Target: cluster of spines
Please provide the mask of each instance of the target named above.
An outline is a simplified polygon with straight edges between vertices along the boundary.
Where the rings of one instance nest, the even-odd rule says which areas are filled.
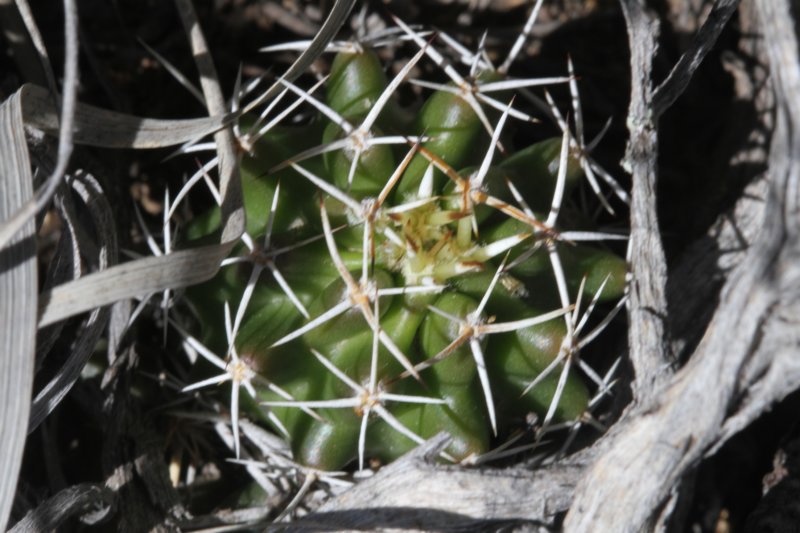
[[[254,264],[242,291],[225,289],[211,298],[200,296],[199,302],[240,298],[234,318],[225,303],[225,362],[206,349],[200,353],[223,369],[225,374],[187,386],[185,390],[229,380],[233,383],[231,404],[236,452],[239,456],[238,399],[240,385],[256,400],[260,397],[253,384],[257,381],[273,393],[266,407],[299,407],[314,423],[331,424],[317,410],[341,407],[355,410],[359,420],[357,452],[360,468],[364,465],[367,426],[371,414],[377,414],[387,425],[413,443],[423,439],[383,406],[387,402],[441,405],[445,400],[418,394],[396,394],[385,389],[408,377],[425,382],[419,373],[428,368],[444,369],[448,360],[456,367],[474,362],[490,426],[495,433],[497,425],[494,401],[480,340],[486,335],[520,329],[562,315],[565,331],[556,356],[539,376],[530,376],[526,392],[559,366],[563,367],[544,419],[545,426],[554,418],[573,363],[578,361],[579,335],[606,282],[595,284],[596,296],[584,311],[580,303],[584,281],[577,292],[578,302],[573,304],[558,250],[557,241],[598,240],[610,236],[594,232],[557,232],[556,225],[571,165],[579,165],[590,175],[598,168],[585,151],[582,126],[574,138],[566,127],[560,145],[557,178],[550,185],[553,199],[547,218],[539,219],[510,180],[506,184],[516,206],[489,193],[484,183],[507,116],[530,118],[507,103],[500,118],[493,126],[478,100],[484,86],[509,90],[542,81],[468,81],[427,41],[400,23],[409,38],[420,44],[420,50],[393,81],[384,87],[357,128],[326,104],[288,82],[286,91],[300,96],[290,108],[309,101],[331,120],[321,145],[278,156],[279,161],[266,169],[277,173],[291,169],[308,180],[329,199],[317,206],[318,217],[304,213],[305,219],[321,222],[322,234],[305,236],[303,241],[278,247],[272,240],[280,199],[280,181],[264,189],[263,180],[252,179],[251,195],[263,194],[263,198],[246,200],[253,234],[264,232],[263,246],[245,235],[248,253],[227,262]],[[321,367],[353,393],[351,397],[301,401],[257,371],[264,363],[252,352],[241,358],[237,351],[237,333],[257,312],[249,310],[263,270],[268,269],[298,316],[310,320],[298,329],[284,328],[284,334],[272,333],[268,349],[277,348],[348,312],[356,312],[369,329],[368,376],[353,376],[335,366],[323,353],[311,347],[310,351]],[[478,170],[466,177],[455,171],[437,145],[447,135],[430,128],[415,135],[380,136],[372,131],[382,107],[413,65],[427,54],[455,83],[450,86],[434,86],[436,98],[450,100],[474,113],[473,118],[492,138]],[[455,257],[452,265],[419,276],[417,286],[386,287],[377,282],[375,231],[387,247],[410,247],[409,240],[392,233],[391,225],[424,206],[440,201],[443,175],[448,182],[453,205],[433,211],[445,226],[448,216],[457,224],[451,241],[463,247],[474,243],[479,227],[474,206],[491,206],[512,218],[514,233],[471,250],[474,256]],[[548,314],[491,324],[482,314],[500,281],[511,285],[517,281],[505,272],[524,263],[541,247],[551,263],[561,307]],[[343,293],[339,302],[322,312],[311,312],[278,268],[278,257],[315,240],[324,244]],[[386,331],[380,308],[383,297],[411,294],[420,293],[417,303],[425,306],[428,330],[448,331],[441,346],[428,360],[413,361]],[[356,175],[366,151],[386,143],[408,144],[409,150],[389,178],[370,183],[370,176]],[[479,301],[464,295],[478,296],[474,289],[454,292],[443,285],[469,270],[484,270],[489,259],[528,239],[533,243],[526,251],[512,250],[513,255],[482,281]],[[342,224],[363,225],[360,258],[340,251],[327,209],[333,209]],[[393,372],[379,376],[381,344],[396,362]],[[342,154],[348,162],[346,177],[327,178],[319,176],[342,162]],[[295,437],[271,408],[266,410],[274,426],[291,438]],[[254,146],[254,137],[272,130],[273,122],[250,131],[258,132],[243,144]],[[314,167],[313,156],[327,153],[325,165]],[[298,220],[285,220],[280,225],[285,231]],[[324,467],[343,466],[322,460],[318,464]],[[574,76],[555,81],[569,81],[575,93]],[[434,302],[428,295],[446,292]],[[481,60],[474,60],[471,71],[473,75]],[[481,451],[486,439],[470,452]],[[256,172],[262,175],[265,169],[260,162]],[[198,225],[213,226],[213,221],[205,220]],[[391,194],[396,205],[386,206]],[[513,297],[516,289],[502,288]],[[196,347],[203,345],[187,334]],[[594,376],[605,387],[607,380]],[[304,458],[314,462],[313,453]]]

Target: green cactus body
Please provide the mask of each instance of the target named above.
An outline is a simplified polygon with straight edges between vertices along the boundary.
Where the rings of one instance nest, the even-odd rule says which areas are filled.
[[[275,388],[256,385],[258,402],[248,402],[248,412],[288,434],[297,459],[321,469],[340,469],[362,454],[388,462],[441,430],[453,437],[447,453],[456,460],[487,451],[494,431],[504,433],[529,412],[546,413],[554,396],[560,372],[552,373],[530,392],[522,392],[558,355],[566,332],[564,318],[556,313],[550,320],[505,330],[499,326],[534,317],[561,307],[547,253],[551,235],[540,233],[512,208],[496,209],[513,201],[505,182],[513,181],[535,211],[547,210],[556,186],[560,140],[545,141],[512,153],[490,169],[481,184],[469,190],[478,166],[460,172],[433,170],[433,162],[456,168],[479,164],[489,147],[489,136],[471,107],[457,94],[437,90],[412,119],[391,100],[368,135],[428,135],[380,206],[369,210],[410,149],[408,145],[356,143],[297,164],[353,200],[343,204],[308,181],[307,176],[288,165],[274,174],[266,171],[314,145],[346,140],[351,133],[324,118],[300,129],[285,128],[268,133],[242,165],[249,233],[255,237],[265,232],[273,197],[280,181],[279,201],[272,228],[272,248],[284,247],[322,233],[327,221],[338,231],[270,259],[307,313],[305,318],[294,301],[266,272],[255,286],[234,342],[239,356]],[[371,50],[340,54],[334,59],[325,102],[357,129],[388,84],[381,66]],[[569,286],[574,296],[585,275],[584,293],[590,299],[605,280],[603,300],[619,298],[624,288],[625,262],[603,248],[557,242]],[[222,304],[237,305],[250,275],[250,263],[224,268],[213,281],[190,290],[209,346],[225,349]],[[575,419],[584,412],[590,395],[580,376],[570,372],[554,414],[557,420]],[[219,216],[213,210],[196,221],[186,236],[196,240],[215,231]],[[573,190],[581,173],[575,161],[570,159],[564,194]],[[495,271],[505,254],[512,268],[495,278]],[[341,309],[328,320],[314,324],[332,310]],[[330,249],[332,244],[342,261],[339,266]],[[403,293],[408,287],[436,287]],[[408,402],[409,397],[426,398],[425,402]],[[309,330],[291,336],[301,326]]]

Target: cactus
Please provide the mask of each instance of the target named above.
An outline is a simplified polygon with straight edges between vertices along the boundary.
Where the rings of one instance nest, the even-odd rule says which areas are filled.
[[[486,452],[495,436],[505,433],[532,411],[546,420],[574,420],[586,412],[590,389],[571,366],[578,348],[577,333],[584,325],[580,313],[600,302],[618,299],[624,290],[625,261],[603,248],[575,242],[593,234],[560,226],[562,203],[576,187],[587,162],[569,134],[516,150],[504,133],[509,117],[528,119],[507,96],[512,89],[541,83],[537,80],[511,80],[490,69],[466,79],[447,66],[454,83],[436,88],[422,106],[400,107],[392,95],[423,56],[445,65],[435,48],[401,24],[421,48],[392,80],[388,80],[375,52],[362,45],[336,55],[321,98],[286,82],[284,93],[318,109],[320,116],[303,126],[273,126],[260,138],[250,134],[242,167],[248,237],[216,279],[187,291],[199,321],[198,338],[186,337],[224,372],[188,386],[185,391],[230,380],[234,436],[239,454],[238,406],[288,438],[298,462],[323,470],[337,470],[356,460],[363,469],[366,457],[388,462],[442,430],[452,439],[443,456],[456,461]],[[182,238],[197,242],[217,230],[219,214],[215,208],[195,219]],[[511,103],[489,106],[476,98],[493,91]],[[240,127],[258,133],[262,120],[243,117]],[[210,352],[228,354],[226,362]]]

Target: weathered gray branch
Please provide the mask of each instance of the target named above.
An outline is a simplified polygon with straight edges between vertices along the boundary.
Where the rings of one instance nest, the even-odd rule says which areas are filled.
[[[672,362],[667,337],[666,262],[660,235],[656,206],[656,169],[658,152],[656,119],[652,111],[652,59],[655,55],[659,28],[658,19],[638,0],[622,0],[621,4],[627,24],[631,54],[631,99],[627,122],[630,134],[625,162],[632,176],[631,211],[631,230],[628,256],[631,272],[629,303],[629,356],[635,372],[633,387],[634,396],[638,398],[650,394]]]
[[[522,523],[551,524],[555,515],[568,507],[575,484],[585,467],[584,456],[578,456],[553,467],[546,467],[533,472],[522,469],[499,470],[495,469],[475,470],[437,465],[434,458],[446,444],[447,436],[439,435],[398,461],[380,470],[377,475],[359,484],[327,503],[308,518],[292,525],[292,531],[307,531],[321,528],[374,530],[392,528],[418,530],[474,531],[479,528]]]

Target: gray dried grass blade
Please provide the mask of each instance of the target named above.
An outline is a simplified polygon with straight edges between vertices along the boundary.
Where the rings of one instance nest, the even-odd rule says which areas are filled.
[[[328,44],[343,25],[355,4],[355,0],[337,0],[319,31],[309,45],[284,74],[280,79],[292,82],[309,68],[316,58],[324,52]],[[275,97],[283,88],[283,84],[279,81],[271,86],[264,94],[245,108],[245,113]]]
[[[28,433],[32,432],[55,408],[71,389],[92,353],[97,342],[104,331],[110,315],[110,308],[95,308],[81,327],[78,335],[71,348],[71,353],[57,375],[40,390],[33,401]],[[91,175],[78,171],[68,182],[81,198],[92,219],[94,228],[98,236],[98,251],[97,258],[98,268],[102,270],[117,262],[117,239],[112,210],[98,182]],[[63,210],[62,217],[75,216],[68,210]]]
[[[27,0],[14,0],[18,15],[24,24],[27,35],[22,37],[31,39],[29,44],[33,50],[34,54],[38,59],[45,79],[50,90],[57,93],[57,86],[54,73],[48,55],[43,38],[35,22],[33,14],[29,4]]]
[[[28,422],[35,356],[37,276],[34,220],[30,219],[25,222],[13,243],[0,251],[0,350],[0,442],[0,531],[5,530],[17,482]],[[0,106],[0,218],[4,219],[31,200],[33,196],[30,162],[24,133],[21,95],[19,91]]]
[[[218,269],[221,259],[226,256],[236,241],[232,241],[223,244],[206,246],[175,252],[165,256],[145,258],[116,266],[81,278],[60,286],[42,295],[40,304],[41,312],[39,327],[45,326],[77,314],[127,298],[200,283],[214,276]]]
[[[145,118],[107,110],[86,104],[77,104],[74,120],[74,143],[100,147],[146,149],[172,146],[197,139],[216,131],[235,117],[231,115],[219,115],[194,119],[168,120]],[[22,86],[24,117],[26,125],[39,129],[49,134],[58,134],[58,111],[49,92],[37,85],[27,84]]]
[[[220,187],[222,223],[221,243],[233,244],[238,241],[245,229],[245,217],[239,168],[239,159],[236,148],[236,140],[231,127],[226,127],[215,133],[214,138],[217,151]],[[212,57],[193,6],[193,0],[174,0],[187,36],[200,77],[201,87],[210,115],[222,115],[227,108]]]

